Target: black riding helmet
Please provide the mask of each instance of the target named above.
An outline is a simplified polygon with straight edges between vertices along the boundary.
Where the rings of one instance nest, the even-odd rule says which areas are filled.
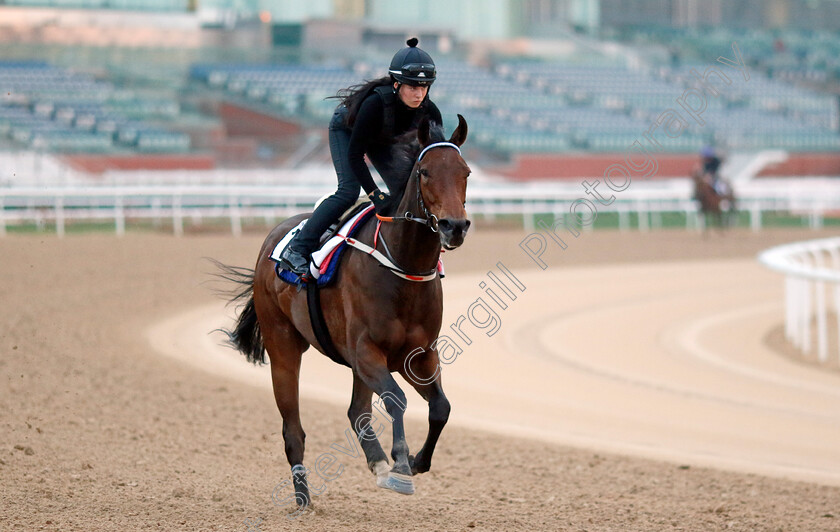
[[[415,86],[431,86],[436,77],[436,70],[434,62],[429,54],[423,50],[417,47],[418,42],[418,38],[412,38],[407,41],[407,47],[400,50],[394,55],[389,68],[389,72],[393,80],[399,83]]]

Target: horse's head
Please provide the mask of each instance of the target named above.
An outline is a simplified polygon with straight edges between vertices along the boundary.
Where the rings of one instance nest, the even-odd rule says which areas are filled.
[[[422,151],[415,166],[416,188],[420,204],[432,222],[431,228],[438,231],[441,246],[450,250],[459,247],[463,242],[470,225],[465,209],[467,178],[471,171],[462,157],[458,148],[465,142],[468,130],[466,120],[458,114],[459,125],[447,141],[443,135],[442,129],[431,125],[427,118],[422,121],[417,131],[417,137]]]

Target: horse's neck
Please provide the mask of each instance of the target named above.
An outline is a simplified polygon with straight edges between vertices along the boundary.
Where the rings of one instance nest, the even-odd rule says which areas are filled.
[[[420,223],[407,221],[382,224],[382,235],[386,239],[388,248],[399,265],[411,272],[422,272],[431,270],[436,267],[440,252],[440,240],[438,234],[434,232],[427,226]],[[424,213],[418,201],[418,178],[415,169],[412,173],[395,216],[401,216],[408,212],[417,217],[423,217]]]

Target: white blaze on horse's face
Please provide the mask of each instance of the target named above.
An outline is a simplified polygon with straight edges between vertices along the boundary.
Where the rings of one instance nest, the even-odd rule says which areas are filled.
[[[464,241],[471,222],[467,218],[465,206],[467,179],[471,171],[456,150],[448,148],[435,149],[434,157],[428,157],[420,171],[420,185],[424,199],[430,212],[437,217],[437,228],[442,248],[450,250],[459,247]]]

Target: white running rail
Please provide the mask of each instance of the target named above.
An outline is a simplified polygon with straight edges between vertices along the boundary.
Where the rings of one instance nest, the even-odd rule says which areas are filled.
[[[816,354],[820,362],[826,362],[830,356],[828,343],[829,335],[829,305],[826,295],[827,291],[833,298],[833,306],[836,317],[836,329],[834,337],[840,336],[840,237],[782,245],[766,250],[759,255],[758,260],[767,267],[785,274],[785,337],[804,354],[813,353],[812,321],[816,320]],[[838,359],[840,359],[840,340],[838,340]]]
[[[185,219],[221,218],[229,219],[233,234],[241,234],[242,219],[265,218],[267,222],[310,210],[318,198],[335,190],[334,182],[307,183],[303,184],[257,185],[238,184],[226,185],[207,184],[0,187],[0,236],[4,235],[8,225],[32,222],[39,224],[54,223],[59,237],[64,234],[65,222],[77,220],[113,220],[118,235],[125,231],[126,221],[134,219],[171,220],[176,234],[182,234]],[[578,200],[586,200],[597,212],[617,214],[619,230],[631,229],[631,214],[635,215],[637,230],[644,231],[661,227],[663,213],[685,213],[686,228],[700,229],[703,221],[698,215],[696,202],[691,199],[692,186],[688,178],[639,183],[613,196],[602,182],[608,205],[586,194],[580,182],[546,183],[472,183],[467,198],[467,213],[490,219],[503,215],[519,215],[527,232],[537,230],[537,216],[543,214],[566,217],[571,224],[570,207]],[[760,231],[765,213],[783,212],[803,217],[813,229],[822,228],[825,217],[840,212],[840,179],[834,178],[778,179],[736,185],[739,211],[748,213],[750,228]]]

